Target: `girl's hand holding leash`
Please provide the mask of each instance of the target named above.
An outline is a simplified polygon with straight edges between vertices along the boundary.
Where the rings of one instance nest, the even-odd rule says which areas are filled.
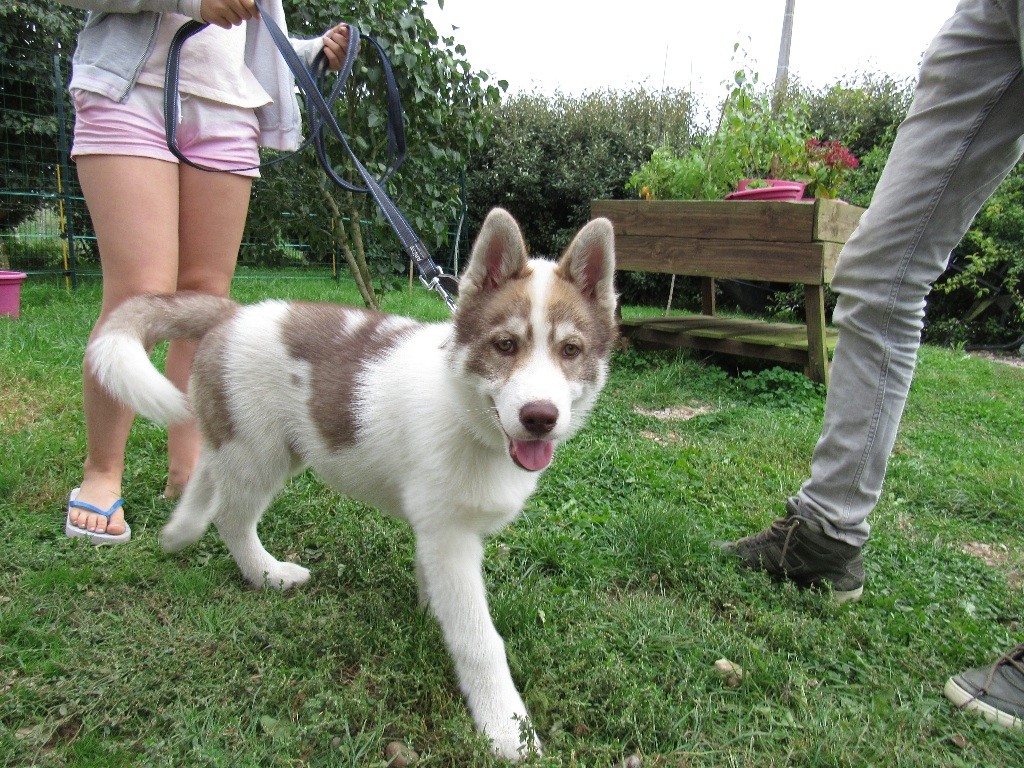
[[[338,71],[342,65],[346,54],[349,37],[349,31],[348,26],[345,22],[341,22],[327,32],[323,39],[323,52],[331,70]]]
[[[201,0],[200,13],[203,21],[226,29],[252,18],[258,18],[259,14],[255,4],[254,0]]]
[[[203,21],[226,29],[250,19],[260,17],[254,0],[201,0],[200,12]],[[340,69],[346,54],[349,36],[348,24],[341,22],[327,32],[323,37],[324,53],[330,69],[336,71]]]

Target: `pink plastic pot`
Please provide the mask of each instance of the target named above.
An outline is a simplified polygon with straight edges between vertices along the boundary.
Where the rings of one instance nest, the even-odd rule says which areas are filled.
[[[806,183],[793,181],[773,179],[743,179],[739,181],[737,191],[724,196],[728,200],[774,200],[793,201],[802,199],[806,185]],[[770,186],[750,188],[750,184],[756,181],[765,183]]]
[[[16,318],[20,316],[20,293],[21,285],[27,277],[26,273],[0,270],[0,315],[8,315]]]

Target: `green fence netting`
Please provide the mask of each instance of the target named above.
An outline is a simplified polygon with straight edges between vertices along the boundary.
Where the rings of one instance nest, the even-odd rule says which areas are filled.
[[[70,284],[75,284],[83,267],[95,262],[95,249],[82,195],[68,157],[73,112],[65,87],[67,59],[61,54],[54,54],[50,60],[51,73],[39,73],[31,79],[24,77],[26,61],[40,61],[38,54],[29,58],[27,49],[7,45],[0,60],[0,268],[26,272],[65,275]]]

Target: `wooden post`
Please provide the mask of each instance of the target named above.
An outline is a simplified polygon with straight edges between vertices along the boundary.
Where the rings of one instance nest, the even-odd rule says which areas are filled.
[[[813,380],[828,386],[829,370],[829,356],[826,335],[824,305],[824,286],[817,284],[806,284],[804,288],[808,351],[807,376]]]

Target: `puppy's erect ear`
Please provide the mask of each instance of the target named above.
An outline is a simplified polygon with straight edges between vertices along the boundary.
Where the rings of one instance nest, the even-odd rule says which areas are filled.
[[[460,281],[460,296],[469,293],[496,289],[510,278],[518,274],[527,266],[528,260],[526,245],[517,222],[506,210],[494,207],[488,215],[475,241],[469,263]]]
[[[598,218],[591,221],[579,231],[567,249],[558,265],[557,274],[575,284],[585,298],[613,311],[616,303],[614,287],[615,258],[614,253],[614,232],[611,222],[605,218]]]

